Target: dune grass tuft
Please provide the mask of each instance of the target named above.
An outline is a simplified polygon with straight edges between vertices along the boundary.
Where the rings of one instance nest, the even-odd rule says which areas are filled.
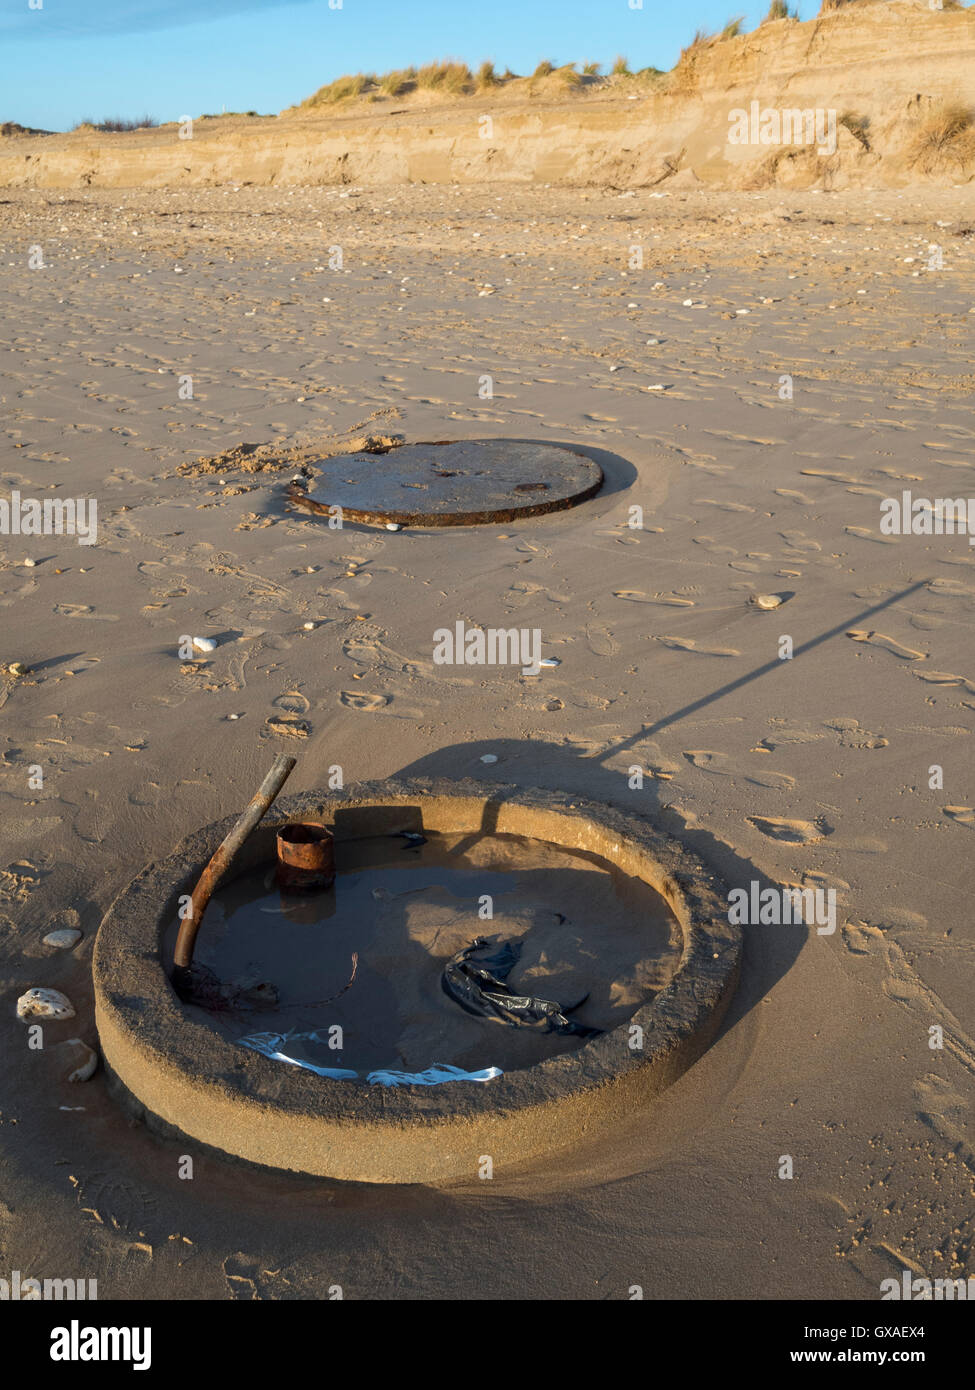
[[[975,159],[975,112],[962,102],[945,102],[931,110],[919,125],[907,151],[908,164],[926,173],[950,165],[964,165]]]

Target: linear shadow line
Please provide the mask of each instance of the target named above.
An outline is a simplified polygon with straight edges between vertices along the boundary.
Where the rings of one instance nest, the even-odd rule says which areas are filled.
[[[610,756],[615,755],[715,701],[774,670],[783,668],[784,661],[778,657],[652,724],[642,726],[641,730],[593,761],[601,762]],[[793,658],[810,650],[848,629],[851,625],[870,617],[929,584],[930,579],[923,579],[914,584],[804,643],[794,651]]]

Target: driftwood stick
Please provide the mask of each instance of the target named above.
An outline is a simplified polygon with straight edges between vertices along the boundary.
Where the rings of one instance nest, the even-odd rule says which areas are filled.
[[[188,970],[192,963],[195,940],[208,902],[246,840],[267,812],[298,761],[293,757],[282,754],[278,756],[254,797],[204,869],[192,893],[189,914],[181,921],[174,954],[177,973]]]

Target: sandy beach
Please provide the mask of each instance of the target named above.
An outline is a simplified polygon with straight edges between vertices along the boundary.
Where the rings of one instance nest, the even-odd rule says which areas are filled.
[[[647,1299],[877,1299],[881,1281],[906,1269],[938,1279],[972,1275],[975,940],[970,909],[975,821],[975,551],[967,534],[892,534],[883,527],[886,499],[969,499],[975,488],[975,194],[969,177],[884,188],[567,187],[505,182],[297,186],[0,188],[4,497],[98,499],[96,545],[65,535],[0,535],[0,667],[0,731],[0,973],[3,982],[0,1249],[6,1267],[97,1276],[100,1298],[312,1299],[338,1284],[348,1299],[621,1299],[637,1284]],[[101,917],[132,877],[198,827],[240,810],[278,751],[298,757],[289,792],[391,776],[467,778],[575,793],[649,819],[693,849],[728,882],[835,890],[836,927],[747,925],[742,979],[714,1046],[650,1108],[543,1161],[444,1186],[363,1186],[254,1169],[133,1123],[109,1095],[103,1071],[72,1085],[51,1043],[78,1037],[96,1049],[90,959]],[[302,514],[287,499],[292,477],[316,478],[324,458],[365,445],[446,439],[532,440],[577,449],[603,468],[602,492],[571,510],[497,526],[390,531]],[[434,632],[456,624],[538,630],[550,668],[437,666]],[[14,1003],[32,985],[63,990],[77,1011],[31,1053]],[[216,650],[179,659],[186,634],[216,638]],[[65,927],[83,933],[68,951],[41,942]],[[177,1175],[182,1153],[196,1156],[192,1183]]]

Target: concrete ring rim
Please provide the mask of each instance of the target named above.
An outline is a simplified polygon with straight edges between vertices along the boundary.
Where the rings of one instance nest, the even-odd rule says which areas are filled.
[[[387,1153],[370,1181],[404,1181],[445,1176],[430,1137],[450,1131],[502,1135],[507,1128],[522,1135],[510,1148],[520,1156],[563,1146],[559,1110],[570,1103],[576,1112],[621,1111],[632,1106],[605,1102],[664,1090],[707,1049],[735,987],[742,943],[741,929],[727,921],[727,893],[715,874],[682,844],[646,820],[581,797],[490,783],[425,779],[351,784],[346,789],[303,793],[280,799],[251,839],[273,833],[282,821],[345,811],[413,812],[416,802],[428,814],[498,815],[504,824],[560,824],[570,839],[539,836],[563,844],[592,835],[606,848],[616,843],[627,862],[656,867],[658,891],[667,899],[684,933],[684,950],[670,983],[622,1024],[580,1048],[488,1082],[392,1088],[328,1080],[241,1049],[185,1015],[170,984],[160,945],[167,915],[235,818],[202,827],[162,860],[145,867],[120,893],[98,928],[93,965],[97,1025],[107,1067],[148,1114],[213,1147],[271,1167],[291,1167],[293,1162],[268,1159],[274,1143],[234,1142],[232,1111],[246,1130],[246,1116],[279,1133],[278,1148],[291,1128],[302,1128],[304,1158],[297,1170],[362,1180],[348,1165],[355,1139],[382,1138]],[[309,1168],[309,1131],[316,1123],[337,1141]],[[634,1023],[650,1042],[638,1055],[626,1044]],[[224,1114],[211,1130],[207,1115],[214,1105]],[[528,1135],[534,1122],[552,1141]]]

